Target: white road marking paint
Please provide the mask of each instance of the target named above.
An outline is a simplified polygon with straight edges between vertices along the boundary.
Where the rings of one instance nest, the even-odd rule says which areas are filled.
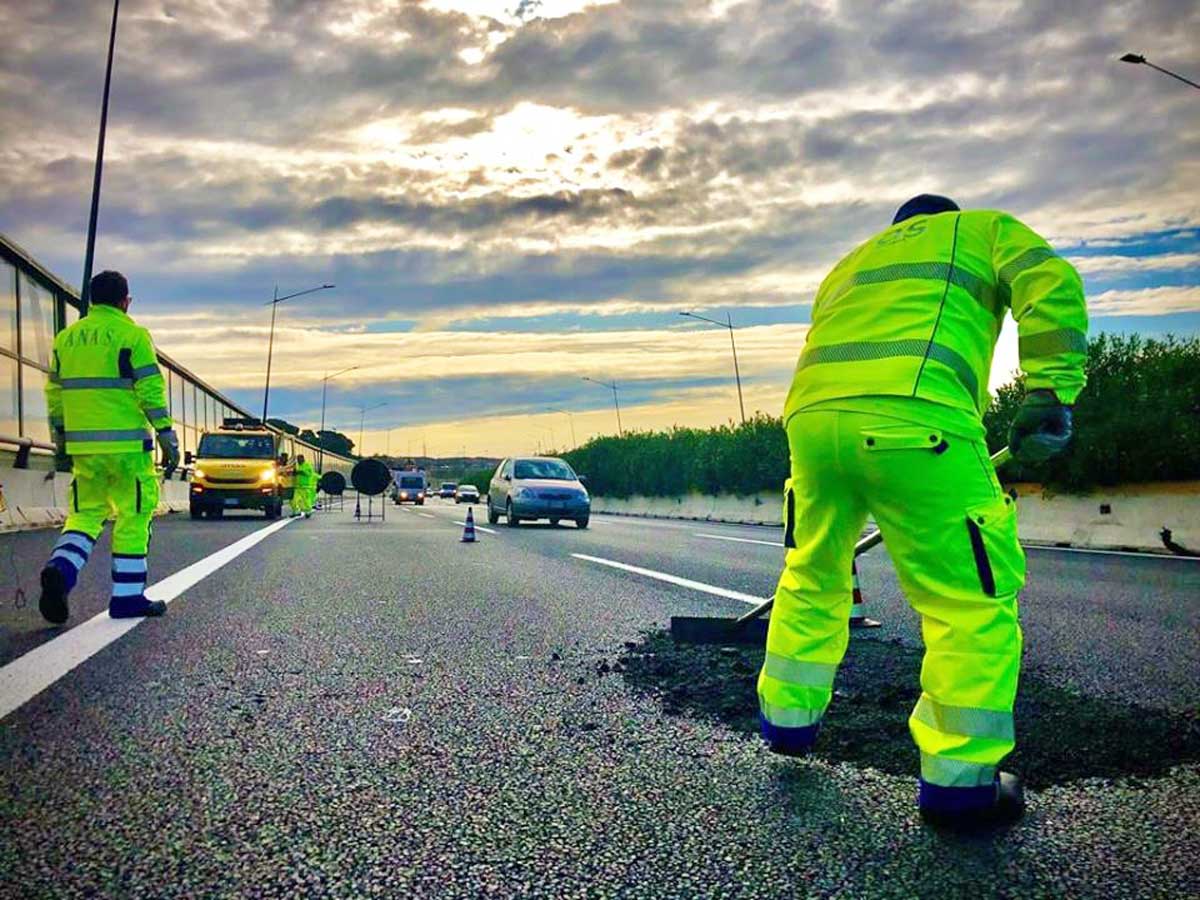
[[[782,542],[776,542],[728,536],[704,533],[694,533],[694,536],[703,538],[727,541],[732,542],[752,544],[768,546],[780,548],[784,546]]]
[[[570,555],[575,558],[595,563],[694,590],[755,605],[762,603],[765,598],[751,595],[673,575],[615,561],[583,554],[574,553]]]
[[[417,515],[426,518],[431,519],[435,519],[438,517],[429,513],[422,512],[418,512]]]
[[[497,534],[497,531],[490,528],[475,524],[474,527],[477,531],[481,531],[490,534]],[[456,521],[453,523],[465,527],[467,523],[464,521]]]
[[[143,619],[111,619],[106,610],[57,637],[39,646],[0,668],[0,720],[18,708],[82,663],[141,624]],[[148,598],[169,603],[185,591],[295,520],[287,518],[252,533],[148,587],[145,592]]]

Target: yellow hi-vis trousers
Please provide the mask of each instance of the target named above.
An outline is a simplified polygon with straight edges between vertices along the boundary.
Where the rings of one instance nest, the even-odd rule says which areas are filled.
[[[983,443],[884,416],[858,412],[814,411],[795,414],[787,424],[792,473],[785,500],[786,565],[779,582],[769,626],[765,661],[758,683],[764,737],[786,750],[801,751],[811,745],[831,696],[835,672],[847,648],[852,597],[851,565],[854,545],[870,513],[879,527],[908,601],[920,615],[926,651],[921,673],[921,694],[908,724],[921,753],[921,779],[935,791],[940,788],[980,788],[994,784],[997,764],[1014,748],[1012,710],[1017,688],[1022,642],[1016,599],[1025,577],[1024,554],[1018,542],[1015,503],[1003,493]]]
[[[315,491],[310,487],[297,484],[294,488],[292,496],[289,502],[289,505],[293,515],[312,511],[315,500]]]
[[[79,455],[73,457],[73,479],[67,501],[69,513],[63,531],[81,533],[94,540],[100,534],[107,519],[113,518],[112,550],[116,555],[145,556],[148,550],[152,519],[159,500],[159,484],[152,453],[144,452]]]

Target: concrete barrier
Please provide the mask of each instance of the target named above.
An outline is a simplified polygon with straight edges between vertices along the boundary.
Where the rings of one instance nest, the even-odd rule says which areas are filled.
[[[3,468],[0,472],[0,491],[3,495],[5,509],[0,512],[0,533],[60,527],[66,520],[71,477],[68,473],[53,473],[43,470]],[[186,512],[188,508],[188,483],[173,480],[161,484],[157,515]]]
[[[1154,551],[1168,553],[1159,534],[1164,527],[1171,530],[1174,543],[1200,553],[1200,481],[1117,486],[1079,495],[1054,493],[1037,484],[1020,484],[1009,486],[1017,491],[1021,537],[1027,542],[1095,549]],[[746,496],[689,494],[679,497],[592,498],[592,508],[597,513],[731,523],[780,526],[782,511],[782,495],[775,492]]]

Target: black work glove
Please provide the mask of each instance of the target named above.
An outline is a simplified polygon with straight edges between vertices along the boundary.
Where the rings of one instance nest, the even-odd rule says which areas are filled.
[[[164,478],[168,479],[180,463],[180,451],[178,439],[174,431],[168,428],[157,432],[157,440],[163,455],[163,462]]]
[[[1044,389],[1030,391],[1015,417],[1009,431],[1009,447],[1013,457],[1022,463],[1030,464],[1043,462],[1067,449],[1073,433],[1072,408],[1060,402],[1052,390]]]

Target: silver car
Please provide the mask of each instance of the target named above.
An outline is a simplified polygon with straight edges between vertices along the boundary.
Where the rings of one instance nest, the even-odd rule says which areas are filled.
[[[573,520],[579,528],[587,528],[590,516],[590,498],[579,477],[564,460],[550,457],[523,457],[506,459],[498,466],[489,486],[487,503],[489,523],[495,524],[501,515],[506,516],[507,526],[516,527],[522,521],[548,518],[553,525],[564,519]]]

